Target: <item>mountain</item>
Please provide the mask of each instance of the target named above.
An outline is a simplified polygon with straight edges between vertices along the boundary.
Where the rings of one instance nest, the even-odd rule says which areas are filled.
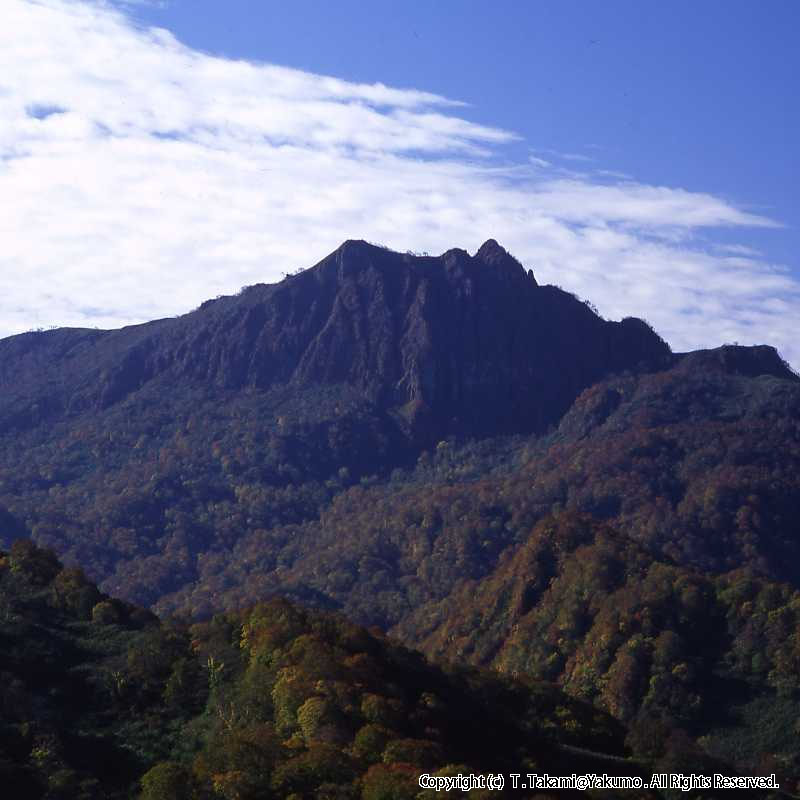
[[[458,433],[480,435],[541,430],[557,420],[581,390],[609,373],[633,369],[653,369],[669,362],[669,349],[642,321],[606,322],[569,294],[555,287],[543,286],[494,240],[488,240],[472,258],[464,250],[452,250],[437,258],[402,255],[359,241],[350,241],[312,268],[276,284],[247,287],[237,296],[208,301],[191,314],[114,331],[62,330],[25,334],[0,341],[0,430],[8,431],[102,411],[144,392],[239,391],[262,391],[289,386],[294,393],[322,386],[350,386],[379,415],[386,415],[402,430],[428,438]]]
[[[246,534],[314,519],[342,487],[414,462],[421,450],[451,435],[470,436],[541,432],[560,418],[581,390],[611,373],[659,369],[672,362],[668,347],[646,324],[631,318],[618,323],[602,320],[585,304],[558,288],[542,285],[492,239],[473,256],[454,249],[437,258],[403,255],[351,240],[314,267],[274,285],[258,285],[206,303],[189,315],[111,331],[61,330],[25,334],[0,341],[0,504],[39,541],[84,567],[109,590],[145,605],[194,582],[203,566],[225,555]]]
[[[348,242],[313,268],[206,303],[188,315],[113,331],[53,330],[0,340],[0,535],[5,543],[24,535],[86,569],[104,592],[154,609],[224,622],[227,646],[210,654],[238,667],[247,608],[276,595],[375,626],[435,658],[493,668],[519,680],[552,682],[627,727],[626,748],[671,772],[698,758],[720,759],[748,772],[779,773],[786,786],[800,786],[800,756],[790,735],[800,708],[800,649],[795,632],[800,621],[800,380],[772,348],[731,346],[675,355],[643,321],[608,322],[561,288],[545,286],[491,239],[473,256],[454,249],[437,258],[404,255],[360,242]],[[179,753],[151,779],[189,784]],[[237,771],[234,756],[195,768],[206,778]],[[101,602],[84,578],[74,578],[81,604]],[[276,599],[271,614],[307,614]],[[139,764],[163,761],[146,741]],[[251,746],[248,737],[228,743],[234,752]],[[233,775],[225,794],[246,792]],[[41,637],[61,641],[65,632],[50,628]],[[359,680],[348,665],[340,684]],[[319,627],[315,611],[302,624]]]
[[[448,597],[462,582],[486,577],[504,554],[512,553],[526,541],[537,522],[559,511],[581,512],[608,523],[657,558],[700,572],[724,573],[744,566],[766,579],[800,585],[800,384],[770,348],[725,348],[678,358],[673,368],[649,374],[612,377],[584,391],[549,435],[440,443],[408,470],[395,470],[387,480],[340,490],[315,518],[242,534],[227,560],[210,563],[196,585],[162,600],[165,608],[211,609],[216,602],[234,606],[272,590],[292,591],[304,601],[343,609],[349,616],[390,629],[415,610]]]

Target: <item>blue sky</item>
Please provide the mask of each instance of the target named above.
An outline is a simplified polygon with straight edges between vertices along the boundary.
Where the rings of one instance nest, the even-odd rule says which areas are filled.
[[[499,3],[440,0],[436,2],[270,2],[262,0],[169,0],[162,6],[140,6],[135,15],[142,21],[167,27],[186,43],[211,53],[272,62],[354,81],[422,89],[469,103],[468,119],[517,132],[524,137],[523,147],[584,155],[640,180],[718,194],[782,217],[796,227],[800,219],[797,188],[798,146],[800,139],[800,5],[794,0],[762,3],[736,0],[689,2],[541,0]]]
[[[0,256],[0,334],[54,324],[113,326],[186,311],[206,298],[312,264],[346,238],[367,238],[403,250],[474,249],[490,235],[501,241],[545,282],[554,282],[593,301],[606,316],[643,315],[678,349],[739,342],[775,344],[796,367],[800,362],[796,332],[800,294],[798,178],[800,5],[795,2],[458,2],[355,3],[177,0],[99,4],[69,0],[9,0],[11,13],[0,38],[0,123],[0,205],[10,246]]]

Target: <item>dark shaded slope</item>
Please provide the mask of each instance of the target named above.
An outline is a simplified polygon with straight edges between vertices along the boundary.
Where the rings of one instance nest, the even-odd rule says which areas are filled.
[[[653,555],[696,570],[722,572],[745,566],[770,579],[800,583],[800,381],[785,371],[773,349],[727,349],[698,356],[719,364],[731,350],[737,362],[754,353],[764,373],[753,377],[722,369],[692,369],[689,358],[660,373],[610,379],[584,391],[550,436],[458,446],[444,443],[421,458],[415,471],[395,474],[389,483],[369,488],[352,488],[335,498],[318,521],[239,539],[232,560],[200,580],[192,593],[168,601],[201,608],[207,593],[201,584],[228,586],[229,602],[276,587],[301,593],[308,600],[342,606],[350,616],[391,628],[424,603],[444,599],[461,581],[486,577],[503,553],[524,543],[537,521],[557,510],[573,510],[606,520]]]
[[[654,556],[616,530],[589,517],[566,512],[539,522],[519,550],[506,552],[495,570],[480,581],[466,581],[444,601],[420,607],[394,631],[432,657],[489,666],[504,672],[555,681],[570,694],[592,702],[633,726],[653,744],[679,726],[702,740],[706,749],[746,767],[748,772],[777,769],[791,786],[800,780],[800,754],[792,721],[800,709],[800,593],[787,586],[759,580],[744,569],[715,577],[701,574]]]
[[[680,563],[717,572],[748,564],[767,576],[800,586],[800,425],[800,380],[786,367],[772,348],[724,347],[714,351],[701,351],[684,356],[673,369],[660,374],[602,382],[581,395],[562,421],[543,462],[537,468],[540,478],[536,495],[608,519],[635,538]]]
[[[646,774],[647,766],[626,758],[624,726],[587,704],[568,697],[551,685],[510,679],[469,668],[443,669],[395,642],[337,617],[306,611],[279,599],[193,626],[161,623],[147,612],[101,595],[77,569],[64,569],[52,553],[20,540],[0,556],[0,773],[4,795],[19,800],[167,800],[232,797],[248,800],[290,798],[416,798],[419,774],[502,773],[546,770]],[[533,793],[507,791],[497,796],[526,798]],[[630,798],[657,798],[656,792],[637,791]]]
[[[175,392],[198,386],[232,390],[348,384],[379,409],[393,412],[412,427],[440,437],[452,432],[475,434],[539,430],[558,419],[577,393],[604,375],[627,369],[654,369],[669,363],[669,349],[647,326],[636,320],[605,322],[569,294],[553,287],[538,287],[535,278],[491,239],[473,257],[457,249],[436,258],[403,255],[351,240],[313,268],[274,285],[249,287],[236,297],[219,298],[182,317],[111,331],[59,330],[27,334],[0,341],[0,425],[6,429],[26,427],[39,421],[112,406],[154,381]]]
[[[672,359],[665,343],[641,321],[606,322],[571,295],[553,287],[542,287],[498,244],[489,240],[474,257],[455,249],[437,258],[404,255],[352,240],[312,268],[276,284],[251,286],[236,296],[209,301],[190,314],[113,331],[59,330],[27,334],[0,341],[0,501],[42,542],[85,568],[109,590],[146,605],[198,581],[246,537],[315,519],[335,494],[352,484],[414,462],[420,450],[450,435],[474,436],[538,431],[556,422],[582,388],[614,371],[659,369]],[[276,566],[274,544],[262,554]]]
[[[52,552],[41,550],[26,540],[18,540],[8,552],[0,552],[0,778],[5,795],[19,800],[77,798],[124,797],[155,753],[164,756],[174,744],[166,715],[156,723],[162,726],[160,738],[147,728],[153,721],[153,699],[144,673],[136,676],[133,658],[129,661],[130,677],[138,682],[128,687],[123,699],[122,672],[127,656],[149,646],[161,646],[164,660],[182,651],[177,639],[159,635],[156,616],[103,595],[75,568],[63,568]]]

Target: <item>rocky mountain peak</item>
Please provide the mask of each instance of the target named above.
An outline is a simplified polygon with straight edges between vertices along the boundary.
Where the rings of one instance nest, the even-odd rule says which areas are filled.
[[[222,298],[185,316],[92,336],[56,331],[17,348],[14,341],[0,342],[0,380],[15,389],[0,406],[0,426],[27,427],[45,419],[110,407],[149,387],[169,386],[171,391],[271,391],[283,386],[294,393],[346,386],[410,433],[415,440],[439,439],[449,435],[484,435],[541,430],[556,422],[583,389],[608,374],[624,370],[660,369],[672,358],[668,347],[648,326],[604,321],[572,295],[553,287],[541,287],[501,245],[491,238],[473,256],[456,248],[438,257],[403,254],[360,240],[349,240],[316,265],[273,285],[257,285],[236,296]]]
[[[526,277],[526,272],[522,264],[516,259],[494,239],[490,238],[479,248],[475,255],[475,260],[495,269],[500,273],[513,278]],[[528,271],[527,276],[535,282],[532,271]]]

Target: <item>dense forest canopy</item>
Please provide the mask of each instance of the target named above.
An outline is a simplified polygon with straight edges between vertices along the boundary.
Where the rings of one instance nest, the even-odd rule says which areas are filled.
[[[466,667],[439,668],[394,641],[330,614],[306,611],[280,598],[200,623],[161,622],[150,613],[104,595],[75,568],[64,568],[51,552],[20,539],[0,557],[0,638],[3,644],[0,733],[0,779],[15,799],[88,800],[137,796],[144,800],[304,798],[410,800],[444,795],[420,791],[418,779],[423,772],[436,775],[564,769],[644,774],[650,763],[631,757],[624,727],[607,714],[544,683],[512,679]],[[684,742],[669,757],[704,764],[699,750]],[[471,798],[504,796],[491,792],[471,792]],[[632,792],[631,797],[654,798],[655,792]]]

